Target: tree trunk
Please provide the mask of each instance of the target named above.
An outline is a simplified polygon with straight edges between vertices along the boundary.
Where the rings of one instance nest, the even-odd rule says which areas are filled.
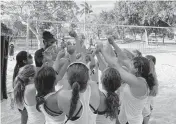
[[[34,28],[32,28],[29,24],[29,29],[33,32],[37,39],[38,43],[38,49],[42,47],[43,47],[42,39],[40,35],[40,33],[37,33]]]
[[[137,34],[135,32],[135,42],[137,38]]]
[[[100,33],[98,31],[97,37],[98,35],[98,39],[100,39]]]
[[[124,33],[124,27],[123,29],[122,40],[123,40],[122,43],[124,43],[124,38],[125,40],[124,35],[125,31]]]
[[[136,42],[136,34],[134,29],[133,32],[133,38]]]
[[[146,29],[145,30],[144,35],[144,39],[146,43],[146,45],[149,45],[149,41],[148,38],[149,36]]]
[[[164,40],[165,36],[163,33],[163,43],[164,45]]]
[[[40,33],[38,27],[39,26],[36,26],[36,30],[29,24],[28,26],[29,28],[36,37],[38,42],[38,49],[42,47],[43,45],[42,40],[42,36],[41,38]],[[22,24],[26,25],[28,24],[21,19]]]
[[[32,47],[32,38],[31,40],[31,49]]]
[[[143,41],[142,36],[143,38],[143,33],[140,34],[141,40],[142,41]]]

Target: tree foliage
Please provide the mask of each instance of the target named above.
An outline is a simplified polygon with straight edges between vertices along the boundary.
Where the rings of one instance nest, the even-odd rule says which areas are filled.
[[[172,27],[176,26],[176,2],[174,1],[119,1],[115,2],[114,7],[112,10],[108,11],[103,11],[99,14],[99,18],[97,18],[97,21],[103,24],[123,25],[134,25],[141,26],[143,25],[148,26],[152,26],[167,27],[172,26]],[[116,37],[122,36],[120,37],[123,38],[125,31],[126,33],[130,33],[135,36],[137,35],[135,34],[143,34],[145,30],[141,28],[128,28],[116,27],[110,28],[106,26],[103,26],[100,28],[106,32],[105,34],[113,33],[119,36]],[[165,36],[171,33],[173,33],[173,31],[164,29],[147,29],[148,35],[152,34],[150,33],[163,34],[163,36]]]
[[[1,2],[1,6],[2,12],[1,11],[2,16],[7,17],[10,19],[9,21],[5,20],[3,20],[5,24],[6,22],[11,28],[16,30],[13,30],[17,32],[21,31],[24,32],[25,29],[26,31],[26,24],[28,19],[33,20],[39,20],[64,21],[68,21],[77,20],[76,14],[79,9],[79,8],[75,2],[73,1],[11,1],[7,2]],[[40,22],[34,21],[30,23],[30,27],[34,29],[32,30],[37,32],[37,33],[41,32],[45,29],[48,29],[57,27],[56,24],[50,23]],[[61,25],[57,24],[60,28],[61,30]]]
[[[41,20],[64,21],[70,22],[74,21],[78,21],[77,15],[82,15],[84,12],[86,16],[86,24],[92,24],[90,25],[86,25],[86,29],[87,29],[93,32],[93,34],[100,38],[101,35],[108,35],[113,34],[117,37],[121,39],[125,38],[125,34],[127,33],[135,36],[144,32],[144,29],[140,28],[126,28],[115,26],[97,25],[100,24],[125,25],[136,25],[141,26],[139,25],[152,26],[161,26],[163,27],[168,26],[172,26],[172,27],[176,26],[176,1],[116,1],[113,8],[109,11],[103,11],[99,14],[95,15],[93,13],[92,6],[85,2],[81,4],[81,8],[79,8],[77,4],[73,1],[37,1],[28,0],[24,1],[1,1],[1,14],[3,18],[2,22],[12,29],[13,29],[16,35],[26,35],[26,25],[28,19]],[[38,37],[44,29],[52,29],[55,36],[58,29],[61,33],[64,27],[60,24],[39,22],[32,21],[29,26],[32,32]],[[162,34],[163,37],[168,36],[173,32],[172,30],[160,29],[147,29],[148,35],[152,33],[158,34],[158,35]],[[71,28],[79,28],[80,26],[75,24],[71,24]]]

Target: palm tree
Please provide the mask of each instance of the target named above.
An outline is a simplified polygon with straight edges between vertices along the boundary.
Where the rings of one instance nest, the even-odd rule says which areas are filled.
[[[80,3],[81,7],[84,7],[77,13],[80,14],[81,16],[85,13],[86,14],[89,14],[93,12],[92,8],[91,4],[90,6],[87,2],[85,2],[81,4]]]
[[[107,21],[108,17],[108,12],[104,11],[103,10],[100,14],[100,18],[104,19],[103,20],[103,21]]]
[[[82,8],[81,10],[77,12],[77,16],[79,14],[81,18],[84,14],[84,32],[86,28],[85,22],[86,24],[86,13],[89,17],[89,14],[93,12],[92,8],[93,7],[86,2],[82,2],[84,3],[80,4]]]

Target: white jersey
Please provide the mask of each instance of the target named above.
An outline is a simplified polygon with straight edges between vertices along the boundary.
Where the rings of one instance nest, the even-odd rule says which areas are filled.
[[[146,117],[150,115],[151,113],[151,108],[153,105],[152,106],[153,102],[153,98],[155,98],[153,96],[149,96],[145,105],[142,113],[144,118],[145,117]]]
[[[108,116],[107,119],[105,115],[97,115],[96,124],[116,124],[116,119],[111,120]]]
[[[39,112],[36,108],[36,105],[32,106],[28,106],[26,103],[24,104],[28,114],[28,119],[27,124],[44,124],[45,122],[45,118],[43,114],[44,113]]]
[[[99,114],[97,115],[96,124],[116,124],[116,119],[111,120],[110,117],[106,117],[106,115],[104,114],[99,115],[101,114]],[[107,92],[105,90],[101,89],[101,93],[102,91],[107,98]]]
[[[143,96],[139,98],[135,98],[131,92],[129,85],[126,85],[123,90],[122,94],[120,95],[122,95],[121,100],[120,112],[118,117],[120,124],[126,124],[128,122],[130,124],[142,124],[143,121],[143,117],[142,112],[147,101],[148,97],[148,92]]]
[[[44,115],[45,116],[45,120],[46,120],[45,124],[64,124],[66,117],[64,113],[63,112],[61,113],[51,112],[56,114],[52,115],[51,115],[46,112],[46,107],[43,103],[41,106],[40,104],[40,109]],[[55,92],[51,93],[49,93],[49,94],[45,96],[45,100],[50,96],[53,94],[55,94]]]
[[[97,115],[92,112],[90,108],[89,104],[91,93],[91,88],[89,85],[84,93],[80,93],[80,100],[83,107],[82,109],[83,109],[81,116],[79,117],[80,118],[74,121],[69,120],[66,124],[96,124],[96,117]]]

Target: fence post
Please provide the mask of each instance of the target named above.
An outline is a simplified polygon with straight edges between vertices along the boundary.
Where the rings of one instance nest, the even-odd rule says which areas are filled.
[[[58,42],[59,36],[58,31],[59,33],[59,25],[57,25],[57,33],[56,38],[57,36],[57,42],[56,43],[58,47]]]
[[[146,46],[150,45],[149,44],[147,32],[146,28],[145,31],[145,37],[144,35],[145,38]]]
[[[29,51],[29,18],[27,21],[27,29],[26,42],[26,50]]]

